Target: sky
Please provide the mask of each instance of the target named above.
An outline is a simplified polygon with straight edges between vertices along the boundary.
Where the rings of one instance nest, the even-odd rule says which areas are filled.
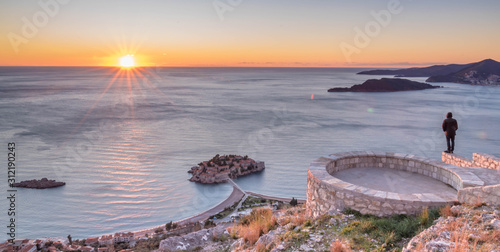
[[[440,1],[422,0],[308,0],[123,0],[117,1],[85,0],[0,0],[0,66],[116,66],[123,55],[132,55],[137,66],[206,66],[291,67],[404,67],[454,63],[468,63],[490,58],[500,61],[500,0],[444,0]]]

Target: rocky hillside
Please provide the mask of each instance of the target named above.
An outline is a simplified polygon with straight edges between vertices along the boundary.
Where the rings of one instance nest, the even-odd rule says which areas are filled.
[[[387,218],[382,218],[366,215],[362,215],[357,212],[348,210],[341,213],[334,213],[330,215],[324,215],[316,219],[309,219],[304,215],[305,209],[301,206],[284,208],[280,210],[262,209],[254,210],[250,215],[242,218],[234,224],[227,223],[186,235],[168,238],[160,242],[159,251],[341,251],[500,251],[500,208],[496,208],[484,206],[478,208],[461,206],[449,207],[431,211],[426,211],[415,217],[400,215]],[[478,250],[468,250],[474,248]]]
[[[455,64],[441,65],[437,65],[426,67],[417,68],[417,67],[402,69],[397,69],[391,70],[387,69],[375,70],[371,70],[359,72],[358,74],[367,75],[392,75],[398,77],[427,77],[441,75],[447,75],[459,71],[475,63],[470,63],[468,64]]]
[[[416,236],[411,240],[403,251],[405,252],[416,251],[500,251],[500,209],[484,206],[475,208],[462,206],[452,206],[454,207],[442,209],[442,215],[433,226],[425,230]]]
[[[360,72],[357,74],[376,75],[393,75],[397,77],[430,77],[425,81],[430,82],[448,82],[477,85],[500,85],[500,63],[492,59],[486,59],[479,62],[464,64],[437,65],[420,68],[411,68],[391,70],[373,70]]]
[[[470,64],[466,67],[458,71],[444,75],[438,75],[429,77],[426,81],[429,82],[450,82],[467,84],[478,85],[500,85],[500,62],[495,61],[491,59],[487,59],[476,63]]]

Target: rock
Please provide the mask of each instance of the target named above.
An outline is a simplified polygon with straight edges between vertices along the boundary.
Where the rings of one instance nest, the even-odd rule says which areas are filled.
[[[455,206],[450,209],[456,217],[449,216],[448,218],[440,217],[435,224],[411,239],[406,247],[403,251],[407,252],[414,251],[416,247],[425,248],[424,251],[451,251],[457,246],[468,246],[469,249],[473,245],[479,251],[486,248],[486,251],[500,251],[500,245],[493,240],[484,241],[476,244],[473,242],[466,244],[454,244],[457,242],[456,237],[468,237],[467,241],[475,241],[490,234],[492,229],[500,230],[500,219],[494,217],[495,206],[484,206],[480,209],[474,209],[470,207],[459,206]],[[467,248],[462,251],[469,251]]]
[[[300,250],[303,251],[312,251],[315,249],[310,248],[307,244],[303,244],[300,246]]]
[[[209,184],[210,183],[223,183],[227,181],[227,179],[242,176],[261,171],[266,168],[264,162],[259,162],[252,159],[247,156],[243,157],[238,155],[221,155],[218,154],[210,160],[202,162],[197,166],[192,167],[188,172],[192,174],[192,176],[189,180],[193,182],[197,182]]]
[[[439,86],[434,86],[429,84],[423,83],[418,82],[405,79],[393,78],[383,78],[379,80],[375,79],[370,79],[359,85],[355,85],[349,88],[332,88],[327,91],[330,92],[391,92],[400,91],[421,90],[428,89],[439,88]]]
[[[276,248],[271,251],[281,251],[285,249],[286,248],[282,245],[284,244],[279,244]]]
[[[234,251],[238,248],[244,245],[244,240],[245,239],[241,238],[239,239],[233,243],[232,243],[230,247],[230,251]]]
[[[180,236],[173,236],[161,241],[160,244],[159,249],[165,251],[174,251],[191,250],[198,247],[205,247],[208,243],[212,243],[212,238],[214,235],[220,235],[224,234],[225,228],[223,225],[221,225],[208,229],[204,229],[184,235]]]
[[[278,231],[276,230],[272,230],[265,234],[263,235],[257,240],[256,245],[261,244],[262,244],[267,247],[270,244],[275,241],[276,237],[278,233]]]
[[[57,182],[54,180],[50,180],[46,178],[42,178],[41,180],[35,180],[37,179],[23,181],[18,183],[15,183],[11,186],[16,187],[21,187],[37,189],[41,189],[52,188],[56,187],[63,186],[67,183],[63,182]]]
[[[500,232],[500,220],[498,219],[493,219],[488,225],[489,228],[499,230]]]
[[[454,206],[450,208],[451,213],[455,216],[458,216],[460,212],[464,210],[464,207],[462,206],[456,205],[458,206]]]
[[[340,220],[339,220],[335,218],[331,218],[329,221],[329,224],[335,225],[339,225],[340,224]]]
[[[432,251],[450,251],[450,249],[454,247],[454,242],[441,240],[439,241],[431,241],[427,243],[426,248],[427,250]]]

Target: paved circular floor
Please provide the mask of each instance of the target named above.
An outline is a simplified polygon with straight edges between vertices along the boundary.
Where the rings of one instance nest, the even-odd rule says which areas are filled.
[[[457,191],[450,186],[433,178],[415,173],[386,168],[351,168],[334,173],[333,176],[349,183],[362,186],[376,190],[383,191],[406,194],[421,193],[432,193],[447,200],[453,200],[457,198]]]

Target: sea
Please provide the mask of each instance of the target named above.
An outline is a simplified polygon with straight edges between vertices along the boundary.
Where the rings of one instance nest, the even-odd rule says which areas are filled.
[[[8,239],[9,225],[14,217],[16,238],[66,237],[85,238],[125,231],[136,231],[183,219],[202,212],[218,204],[231,194],[232,188],[229,184],[204,185],[188,181],[191,176],[187,172],[191,167],[218,154],[240,154],[265,162],[266,168],[263,172],[236,179],[236,183],[245,190],[273,196],[305,198],[308,165],[316,158],[339,152],[370,150],[412,154],[439,160],[446,145],[441,124],[447,112],[453,112],[458,124],[455,153],[471,158],[474,151],[500,156],[500,88],[449,83],[432,83],[443,88],[417,91],[370,93],[327,93],[328,88],[351,86],[379,76],[357,75],[363,68],[214,68],[152,67],[125,69],[110,67],[0,67],[0,147],[0,155],[3,169],[0,173],[1,239]],[[46,178],[66,182],[66,186],[41,190],[16,188],[13,212],[11,203],[8,180],[8,152],[15,152],[15,181]],[[8,150],[9,143],[15,143],[15,149]],[[426,78],[408,78],[423,82]]]

